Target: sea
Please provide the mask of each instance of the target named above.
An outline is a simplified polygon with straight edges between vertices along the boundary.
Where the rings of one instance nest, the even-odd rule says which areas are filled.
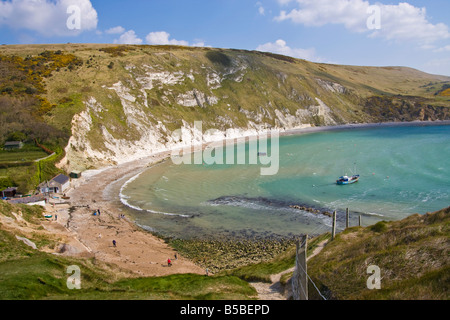
[[[285,136],[281,136],[277,144],[271,140],[265,153],[258,154],[256,163],[249,160],[255,157],[255,145],[248,142],[235,145],[235,161],[215,161],[220,163],[205,161],[180,164],[170,158],[149,168],[128,180],[120,190],[121,200],[128,212],[139,226],[163,236],[184,239],[210,237],[294,237],[305,234],[316,235],[331,231],[332,219],[329,214],[336,210],[338,232],[346,228],[346,210],[349,209],[349,226],[363,225],[367,226],[383,220],[388,221],[403,219],[411,215],[437,211],[450,205],[450,125],[415,126],[401,126],[337,130]],[[349,185],[337,185],[336,181],[341,175],[360,174],[359,182]],[[261,168],[268,167],[269,156],[279,162],[277,173],[269,175],[261,175]],[[238,150],[244,151],[248,161],[237,162]],[[226,156],[224,150],[214,149],[208,153]]]

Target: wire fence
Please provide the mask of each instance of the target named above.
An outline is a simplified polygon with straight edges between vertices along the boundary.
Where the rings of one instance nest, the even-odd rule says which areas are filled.
[[[328,300],[332,297],[332,292],[321,292],[315,282],[311,278],[308,273],[307,264],[308,257],[307,256],[307,251],[308,235],[305,235],[297,242],[296,249],[295,267],[291,282],[293,299],[296,300],[308,300],[308,288],[310,283],[312,287],[323,300]],[[310,232],[311,235],[315,235],[330,232],[330,226],[321,224]],[[333,222],[331,230],[332,234],[332,239],[333,241],[336,225],[336,211],[333,212]],[[349,211],[347,208],[346,213],[346,219],[345,228],[349,228]],[[359,217],[359,226],[361,226],[361,214]]]

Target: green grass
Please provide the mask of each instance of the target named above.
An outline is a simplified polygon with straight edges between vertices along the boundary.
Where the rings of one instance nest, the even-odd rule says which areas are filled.
[[[16,239],[16,235],[25,236],[36,244],[38,248],[47,247],[59,241],[39,233],[43,208],[36,206],[14,205],[0,200],[0,214],[14,219],[13,211],[21,217],[37,230],[30,235],[24,235],[19,232],[11,233],[0,223],[0,300],[41,300],[46,299],[95,300],[112,300],[171,299],[206,300],[211,299],[238,300],[255,299],[256,291],[246,282],[234,276],[209,276],[190,274],[184,274],[161,277],[137,278],[131,277],[130,273],[120,269],[116,266],[103,263],[94,259],[75,258],[58,256],[35,250]],[[73,265],[79,266],[81,273],[81,290],[67,288],[68,273],[67,268]]]
[[[140,131],[151,130],[160,120],[170,133],[183,125],[183,120],[192,126],[195,121],[202,121],[204,130],[211,128],[222,130],[230,128],[248,128],[249,121],[270,126],[279,126],[276,109],[286,115],[295,115],[298,110],[318,105],[314,98],[318,97],[332,109],[332,117],[337,124],[353,122],[407,121],[416,120],[425,109],[424,120],[440,119],[448,114],[445,107],[450,105],[447,97],[434,95],[450,78],[430,75],[408,68],[380,68],[318,64],[282,56],[253,51],[204,48],[194,48],[179,46],[121,46],[101,44],[57,44],[51,45],[31,45],[3,46],[0,50],[0,54],[9,57],[16,54],[18,63],[30,55],[38,60],[43,58],[60,60],[64,57],[76,57],[76,68],[51,68],[51,77],[45,78],[45,93],[40,94],[50,106],[41,119],[59,135],[58,145],[62,148],[66,147],[70,135],[73,116],[82,111],[88,111],[93,122],[89,131],[83,134],[93,149],[102,152],[108,152],[103,134],[105,127],[116,140],[132,143],[141,138]],[[151,66],[155,72],[180,72],[193,75],[194,81],[189,78],[175,85],[163,85],[155,80],[153,90],[145,89],[148,101],[144,101],[143,88],[138,79],[146,76],[149,70],[146,66]],[[139,119],[147,124],[138,130],[127,121],[129,116],[114,90],[108,89],[119,80],[137,100],[133,106],[140,115]],[[177,97],[194,89],[210,97],[214,96],[219,100],[217,104],[191,107],[186,107],[177,104]],[[95,168],[98,164],[93,158],[84,159],[84,150],[69,148],[70,166],[78,169]],[[340,83],[346,89],[344,93],[333,93],[321,87],[317,80]],[[221,88],[212,89],[207,86],[207,76],[214,71],[222,77]],[[308,115],[301,122],[317,126],[326,124],[322,116]],[[101,112],[86,110],[86,102],[93,97],[103,107]],[[238,73],[230,73],[231,68],[245,64],[246,68],[240,82],[235,81]],[[159,141],[166,142],[168,137],[163,135]],[[384,97],[377,100],[372,97]],[[59,50],[62,54],[56,55]]]
[[[213,300],[227,299],[237,299],[241,300],[250,299],[256,295],[255,290],[247,283],[236,277],[226,276],[221,277],[186,274],[161,277],[139,278],[122,278],[114,274],[114,268],[106,271],[103,266],[94,264],[92,260],[69,259],[42,253],[30,253],[24,256],[0,263],[0,300],[30,300],[53,299],[88,300],[124,300],[131,299],[135,300],[150,299],[155,300],[166,299]],[[69,276],[66,269],[72,265],[80,266],[81,273],[81,289],[69,289],[66,283]]]
[[[268,261],[248,265],[230,270],[225,271],[221,273],[236,276],[247,281],[254,281],[271,282],[270,277],[271,275],[280,273],[291,268],[295,265],[296,248],[295,245],[288,247],[285,251]],[[319,243],[332,237],[328,232],[312,239],[308,240],[308,244],[307,255],[311,255]]]
[[[449,299],[448,284],[448,267],[450,263],[448,252],[450,231],[450,207],[432,214],[420,215],[414,215],[400,221],[388,222],[380,222],[367,228],[353,227],[337,235],[336,239],[327,245],[321,254],[311,259],[308,268],[310,275],[316,283],[331,291],[334,297],[338,299]],[[382,279],[382,290],[367,290],[366,282],[368,277],[367,268],[370,264],[380,266]]]
[[[191,300],[243,300],[256,298],[256,291],[246,281],[261,281],[270,282],[270,276],[294,267],[296,247],[292,246],[270,260],[224,271],[212,276],[184,274],[161,277],[133,278],[125,271],[92,259],[80,259],[58,256],[34,250],[15,238],[15,234],[8,231],[0,223],[0,300],[39,300],[43,299],[100,300],[182,299]],[[424,299],[449,299],[448,285],[450,272],[448,252],[450,223],[450,207],[432,214],[412,216],[400,221],[388,222],[364,228],[352,227],[338,234],[334,241],[329,242],[322,251],[308,262],[308,273],[322,292],[327,292],[329,297],[336,299],[403,299],[407,300]],[[14,205],[0,201],[0,213],[10,218],[15,218],[10,212],[20,212],[26,221],[38,228],[42,219],[42,208]],[[376,264],[381,268],[382,290],[367,290],[367,265]],[[67,288],[67,266],[76,265],[81,268],[81,290],[71,290]],[[35,233],[27,237],[39,247],[48,246],[54,240]],[[308,241],[308,256],[312,253],[319,243],[330,238],[329,232]],[[285,284],[292,274],[286,274],[280,281]],[[316,290],[311,287],[311,299]]]
[[[10,151],[0,151],[0,163],[5,162],[16,162],[35,160],[43,158],[44,158],[48,155],[43,151],[41,150],[38,150],[34,151],[26,151],[22,152]]]

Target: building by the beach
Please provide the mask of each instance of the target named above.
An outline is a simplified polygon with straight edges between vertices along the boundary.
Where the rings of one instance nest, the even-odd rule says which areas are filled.
[[[6,141],[3,147],[4,150],[10,150],[21,149],[23,146],[24,145],[23,142],[19,141]]]
[[[55,177],[49,181],[44,182],[39,185],[38,187],[41,194],[50,193],[64,193],[70,186],[70,179],[67,175],[60,174]]]
[[[35,205],[39,205],[45,207],[46,201],[44,196],[42,195],[34,195],[29,197],[15,198],[7,201],[12,204],[24,204],[32,206]]]
[[[1,191],[0,192],[2,198],[12,198],[16,196],[18,187],[9,187]]]

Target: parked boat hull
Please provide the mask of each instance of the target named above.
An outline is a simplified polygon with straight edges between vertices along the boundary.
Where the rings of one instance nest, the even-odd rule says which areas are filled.
[[[345,177],[340,177],[340,179],[335,182],[339,185],[345,185],[352,184],[359,181],[359,175],[355,175],[350,178],[346,179],[343,178]]]

